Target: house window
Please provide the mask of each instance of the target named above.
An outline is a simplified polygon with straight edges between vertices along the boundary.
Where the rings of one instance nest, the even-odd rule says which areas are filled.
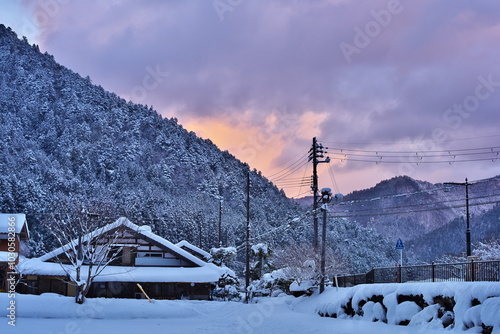
[[[131,247],[127,246],[124,246],[122,252],[121,263],[124,265],[132,265],[133,263],[133,259],[134,255]]]
[[[157,258],[161,258],[163,257],[163,253],[157,252],[141,252],[137,254],[138,257],[142,257]]]
[[[162,258],[163,256],[163,254],[159,253],[146,253],[145,257],[146,256],[147,257]]]
[[[120,265],[122,264],[123,252],[123,248],[121,247],[116,246],[112,246],[108,254],[109,257],[111,257],[115,254],[115,258],[110,263],[110,264],[115,265]]]

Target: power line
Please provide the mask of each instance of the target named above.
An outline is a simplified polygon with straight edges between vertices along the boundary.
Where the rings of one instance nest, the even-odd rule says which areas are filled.
[[[301,185],[299,189],[299,194],[294,197],[298,197],[302,195],[302,194],[309,193],[309,191],[302,193],[301,192],[303,185]],[[303,177],[304,179],[307,171],[307,164],[304,169]]]
[[[299,193],[292,198],[298,198],[308,194],[310,194],[310,190],[309,190]]]
[[[307,158],[307,153],[303,154],[291,164],[285,167],[279,171],[268,176],[268,179],[273,180],[278,180],[290,174],[290,170],[292,170],[296,169],[297,165],[303,166],[304,163],[307,163],[306,156]]]
[[[457,205],[455,206],[450,206],[438,208],[425,209],[419,210],[414,210],[394,212],[383,212],[379,213],[361,214],[334,215],[330,211],[330,217],[335,218],[347,218],[367,216],[382,216],[400,214],[406,214],[424,212],[444,210],[455,208],[461,208],[466,206],[464,205]],[[500,200],[496,201],[492,201],[480,203],[469,204],[469,206],[475,206],[492,204],[496,204],[500,203]]]
[[[292,163],[289,165],[293,165],[298,161],[302,160],[307,154],[304,154],[300,152],[299,152],[285,162],[282,164],[285,165],[290,161],[298,156],[302,154],[302,156],[300,157]],[[288,165],[287,167],[282,168],[278,171],[271,174],[266,177],[271,178],[289,169]]]
[[[489,147],[474,148],[460,149],[438,150],[416,151],[398,151],[376,150],[351,149],[347,148],[329,148],[332,155],[331,159],[341,161],[351,161],[375,163],[377,164],[384,163],[413,163],[417,164],[442,163],[447,163],[452,164],[456,162],[466,162],[485,161],[490,160],[494,162],[500,157],[500,146],[493,146]]]
[[[335,176],[333,172],[333,165],[332,165],[328,168],[328,172],[332,183],[335,191],[336,193],[340,193],[339,188],[337,184]]]
[[[281,181],[274,184],[280,188],[288,188],[292,187],[305,186],[310,184],[310,179],[306,178],[302,180],[290,181]]]
[[[281,175],[272,179],[271,182],[275,183],[276,182],[284,179],[293,174],[299,170],[303,167],[307,165],[308,161],[304,159],[303,161],[296,165],[292,167],[291,165],[288,170],[284,170]]]
[[[489,135],[485,136],[481,136],[463,138],[449,139],[441,141],[431,140],[433,139],[416,141],[406,142],[402,142],[398,141],[397,144],[404,144],[413,145],[426,142],[433,143],[446,143],[458,141],[469,141],[477,139],[491,138],[496,137],[500,137],[500,135]],[[324,142],[327,144],[340,145],[338,144],[345,145],[393,145],[395,142]]]
[[[454,152],[453,155],[460,154],[458,153],[464,152],[483,151],[487,150],[486,154],[491,151],[495,151],[495,154],[500,148],[500,146],[495,146],[491,147],[474,148],[462,149],[447,149],[443,150],[411,151],[396,151],[374,150],[351,149],[345,148],[334,148],[330,147],[329,150],[336,150],[342,152],[340,153],[347,152],[358,152],[369,153],[390,154],[409,154],[416,155],[414,154],[437,153],[444,153],[451,154],[451,152]]]
[[[419,190],[419,191],[403,193],[385,195],[371,198],[356,200],[344,201],[337,204],[338,205],[346,205],[356,203],[368,202],[391,198],[401,197],[418,194],[423,193],[432,192],[442,190],[446,190],[457,186],[441,186],[433,188]],[[469,181],[476,184],[478,183],[482,183],[495,181],[499,181],[500,177],[493,177],[495,178],[479,179],[481,180]]]
[[[453,202],[460,202],[464,200],[463,198],[459,198],[455,199],[451,199],[443,201],[423,203],[417,204],[407,204],[400,206],[395,206],[379,208],[355,209],[357,210],[346,210],[340,212],[343,212],[355,213],[357,212],[381,210],[388,210],[405,208],[418,207],[433,205],[442,204]],[[495,197],[500,196],[500,194],[492,194],[494,195],[477,196],[479,197],[468,198],[471,200],[475,200]],[[450,205],[448,208],[452,208]]]

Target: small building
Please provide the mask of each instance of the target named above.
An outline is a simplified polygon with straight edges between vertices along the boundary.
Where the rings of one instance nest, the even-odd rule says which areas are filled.
[[[96,230],[91,236],[87,235],[82,237],[84,243],[92,240],[97,243],[98,247],[108,246],[114,248],[119,253],[118,257],[109,263],[93,281],[88,297],[145,298],[138,283],[150,298],[161,299],[210,299],[213,285],[218,282],[219,278],[231,270],[208,263],[184,249],[153,233],[149,226],[137,226],[125,218],[120,218],[115,222]],[[24,284],[19,285],[19,293],[40,294],[46,292],[51,292],[73,297],[76,293],[76,285],[70,277],[75,277],[75,269],[68,259],[68,253],[75,249],[76,239],[70,244],[59,248],[38,258],[24,260],[18,266]],[[88,267],[84,262],[81,273],[84,281],[87,277]],[[113,243],[108,243],[111,238]],[[187,248],[192,249],[184,244]]]
[[[23,250],[28,249],[25,243],[29,238],[29,232],[25,214],[7,214],[1,213],[0,216],[0,292],[8,291],[7,286],[7,277],[10,272],[15,272],[15,267],[19,262],[20,255]]]

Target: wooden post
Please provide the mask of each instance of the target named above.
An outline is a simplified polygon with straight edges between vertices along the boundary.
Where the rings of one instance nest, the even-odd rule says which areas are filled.
[[[152,302],[152,301],[142,287],[139,283],[136,283],[137,286],[146,297],[151,304]]]

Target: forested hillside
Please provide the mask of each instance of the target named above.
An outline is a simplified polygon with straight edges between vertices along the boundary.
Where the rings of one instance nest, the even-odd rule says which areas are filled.
[[[89,78],[84,78],[56,63],[52,56],[39,53],[38,48],[18,39],[14,33],[1,26],[0,31],[0,135],[2,160],[1,164],[0,187],[2,195],[0,209],[5,212],[27,212],[31,222],[38,222],[40,213],[51,213],[53,205],[68,196],[101,202],[111,202],[117,213],[131,215],[133,219],[150,223],[174,240],[184,238],[194,240],[193,231],[198,231],[198,224],[202,224],[203,240],[212,247],[216,228],[207,224],[218,219],[219,199],[223,199],[223,218],[226,224],[228,243],[236,242],[238,223],[244,222],[246,176],[249,166],[226,152],[222,152],[208,140],[203,140],[177,123],[176,119],[165,119],[146,106],[131,103],[92,84]],[[256,172],[252,170],[252,220],[265,224],[277,224],[297,212],[297,208],[276,188]]]
[[[135,104],[92,84],[91,78],[84,78],[57,63],[50,54],[41,54],[38,47],[18,38],[12,30],[0,24],[0,169],[0,212],[25,212],[30,222],[32,255],[38,255],[54,247],[43,224],[48,218],[71,212],[78,215],[84,207],[105,219],[127,216],[133,223],[151,225],[155,232],[175,242],[185,239],[205,249],[217,246],[219,209],[222,199],[222,245],[239,246],[244,241],[246,214],[246,177],[250,167],[227,152],[220,151],[211,141],[198,138],[195,133],[186,131],[174,118],[164,118],[150,107]],[[296,245],[311,245],[311,218],[286,228],[286,222],[295,217],[303,215],[305,210],[294,203],[257,171],[251,173],[251,234],[253,243],[267,242],[273,250]],[[369,229],[365,229],[345,220],[337,224],[332,220],[329,225],[329,250],[343,265],[343,271],[357,271],[392,262],[392,250],[389,242]],[[358,248],[361,240],[364,248]]]

